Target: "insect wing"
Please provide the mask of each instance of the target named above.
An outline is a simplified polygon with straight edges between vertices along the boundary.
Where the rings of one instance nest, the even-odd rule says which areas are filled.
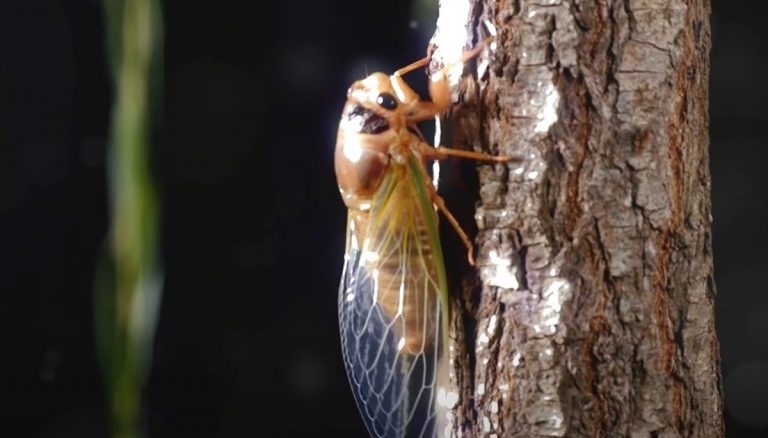
[[[360,243],[354,232],[349,232],[349,241],[339,294],[339,317],[343,356],[354,396],[370,434],[375,437],[434,437],[437,427],[435,396],[437,389],[437,372],[441,351],[441,290],[444,286],[442,256],[428,232],[434,210],[424,211],[412,174],[389,172],[373,199],[367,228]]]

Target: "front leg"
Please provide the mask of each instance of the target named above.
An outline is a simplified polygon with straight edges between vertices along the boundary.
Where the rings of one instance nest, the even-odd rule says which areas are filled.
[[[451,89],[448,78],[448,73],[456,64],[461,64],[478,55],[483,48],[487,45],[491,38],[486,38],[474,48],[464,53],[461,59],[447,64],[441,69],[431,75],[429,81],[429,92],[431,101],[411,100],[413,103],[406,113],[406,122],[410,125],[431,119],[447,110],[452,105]],[[402,75],[417,68],[425,66],[430,61],[428,56],[396,71],[391,77],[395,90],[402,90],[402,97],[416,96],[403,80]]]

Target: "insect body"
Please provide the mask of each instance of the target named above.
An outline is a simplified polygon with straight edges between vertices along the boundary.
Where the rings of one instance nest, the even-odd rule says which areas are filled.
[[[451,64],[432,76],[430,83],[431,101],[423,101],[402,79],[403,74],[427,64],[430,59],[424,58],[391,74],[375,73],[353,84],[348,92],[339,127],[335,155],[335,169],[342,198],[348,209],[346,254],[339,293],[339,316],[343,355],[347,372],[357,403],[369,432],[374,437],[432,437],[443,431],[445,416],[437,402],[438,390],[446,388],[447,365],[446,342],[450,309],[442,252],[438,234],[436,207],[443,212],[467,245],[469,261],[473,264],[472,245],[437,193],[426,172],[425,161],[452,156],[504,162],[507,158],[428,145],[415,127],[417,123],[431,118],[450,107],[451,99],[446,73]],[[464,55],[462,62],[479,52],[479,47]]]

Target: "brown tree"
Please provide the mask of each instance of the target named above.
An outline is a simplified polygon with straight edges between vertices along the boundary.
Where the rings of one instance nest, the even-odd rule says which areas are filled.
[[[713,311],[715,293],[711,247],[710,182],[708,156],[709,0],[442,0],[436,35],[434,69],[450,58],[451,40],[458,38],[464,45],[495,33],[495,40],[458,84],[452,122],[458,143],[479,150],[525,157],[521,165],[479,165],[480,195],[476,212],[479,282],[466,281],[454,341],[456,380],[461,396],[454,412],[454,431],[465,436],[558,436],[704,437],[723,436],[721,377]]]

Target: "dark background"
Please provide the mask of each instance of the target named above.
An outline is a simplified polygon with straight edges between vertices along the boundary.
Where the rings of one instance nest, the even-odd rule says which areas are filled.
[[[313,436],[325,433],[337,436],[362,436],[363,430],[345,377],[338,344],[336,297],[343,251],[345,212],[335,185],[331,156],[339,114],[348,84],[372,70],[390,71],[424,55],[437,7],[429,1],[305,1],[166,2],[165,110],[156,137],[155,161],[162,200],[166,284],[148,393],[148,427],[153,437]],[[93,340],[92,271],[108,226],[104,158],[112,96],[104,51],[104,28],[97,1],[1,0],[0,7],[0,436],[99,437],[107,435],[106,410]],[[765,281],[768,205],[765,194],[766,140],[766,24],[761,2],[719,0],[714,3],[711,90],[711,157],[718,328],[721,345],[729,437],[768,437],[768,289]]]

